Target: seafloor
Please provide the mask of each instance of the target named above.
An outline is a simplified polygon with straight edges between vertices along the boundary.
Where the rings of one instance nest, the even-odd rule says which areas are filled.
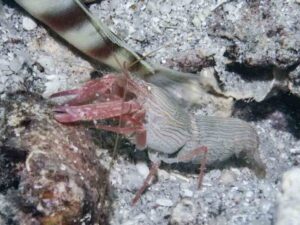
[[[259,151],[266,168],[266,178],[258,178],[255,173],[241,162],[234,160],[216,168],[209,168],[205,174],[202,190],[197,189],[197,173],[190,169],[179,166],[164,166],[159,170],[157,179],[133,208],[130,202],[148,172],[145,157],[134,150],[134,147],[123,139],[113,168],[110,172],[108,196],[111,202],[108,211],[110,224],[142,225],[163,224],[256,225],[281,225],[300,224],[299,198],[300,193],[294,185],[300,182],[300,172],[288,172],[283,183],[283,174],[300,165],[300,4],[298,0],[257,0],[253,1],[241,0],[233,1],[177,0],[101,0],[88,6],[93,14],[107,25],[133,49],[142,54],[154,51],[147,59],[174,69],[197,74],[217,77],[224,96],[203,92],[191,110],[194,116],[211,115],[234,116],[248,121],[257,131],[260,142]],[[0,133],[2,137],[0,144],[0,224],[32,224],[23,222],[43,217],[39,212],[44,206],[34,206],[38,201],[34,199],[25,207],[18,205],[12,195],[24,193],[24,181],[28,176],[15,171],[27,170],[22,164],[28,164],[25,153],[16,160],[10,150],[16,152],[26,147],[34,149],[35,141],[24,141],[20,135],[26,135],[27,124],[22,113],[32,118],[40,118],[32,108],[29,114],[24,112],[35,103],[48,120],[52,120],[48,97],[54,92],[79,85],[97,73],[93,71],[93,67],[72,48],[62,41],[53,33],[34,20],[12,1],[4,1],[0,11]],[[66,163],[67,167],[73,168],[70,173],[76,173],[77,169],[86,177],[101,171],[105,180],[105,170],[94,165],[95,158],[100,167],[108,168],[115,136],[104,132],[93,132],[93,136],[97,135],[93,153],[84,160],[94,160],[92,164],[85,161],[83,168],[74,168],[72,163]],[[94,192],[90,192],[98,187],[91,178],[81,178],[88,183],[78,181],[75,193],[85,193],[93,197],[85,198],[87,202],[93,202],[90,217],[83,219],[81,223],[90,224],[90,218],[97,214]],[[52,123],[39,123],[48,130]],[[71,201],[77,198],[76,205],[81,198],[77,196],[69,196]],[[85,168],[91,167],[91,172],[84,173]],[[74,176],[62,174],[72,180]],[[30,192],[36,199],[40,196]],[[67,156],[60,158],[63,163]],[[56,160],[52,154],[49,159]],[[33,197],[28,194],[21,197]]]

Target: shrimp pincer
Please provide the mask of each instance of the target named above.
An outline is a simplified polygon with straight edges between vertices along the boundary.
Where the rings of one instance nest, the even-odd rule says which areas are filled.
[[[258,137],[255,131],[247,122],[234,118],[225,118],[209,116],[196,116],[191,114],[164,90],[154,85],[141,80],[135,79],[113,74],[105,76],[101,79],[90,81],[80,88],[56,93],[51,97],[74,95],[74,98],[70,100],[64,105],[54,109],[55,115],[55,119],[63,123],[67,123],[83,121],[89,121],[119,118],[122,123],[118,126],[96,125],[97,128],[125,135],[135,144],[137,149],[141,150],[148,148],[149,157],[153,165],[143,187],[136,196],[133,202],[135,203],[143,191],[148,185],[150,177],[154,175],[161,161],[169,164],[174,163],[182,162],[186,163],[201,164],[201,171],[199,177],[199,186],[201,183],[205,164],[212,165],[219,162],[225,161],[234,155],[246,157],[250,164],[255,166],[256,171],[264,171],[264,166],[259,156],[258,149],[259,142]]]

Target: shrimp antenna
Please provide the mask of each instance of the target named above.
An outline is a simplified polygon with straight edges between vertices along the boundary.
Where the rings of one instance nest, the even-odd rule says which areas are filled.
[[[170,43],[166,43],[168,44],[165,44],[149,52],[144,55],[143,55],[138,59],[132,62],[128,67],[129,68],[133,67],[134,65],[138,63],[142,60],[144,60],[151,55],[152,55],[157,52],[164,48],[168,47],[172,44]]]

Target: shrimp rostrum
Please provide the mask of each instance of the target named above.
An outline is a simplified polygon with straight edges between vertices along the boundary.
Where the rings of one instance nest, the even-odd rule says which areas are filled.
[[[115,74],[109,74],[100,79],[90,81],[80,88],[56,93],[52,97],[72,95],[75,96],[65,104],[54,109],[55,115],[55,119],[63,123],[69,123],[83,121],[93,121],[118,118],[121,124],[117,126],[112,126],[96,124],[97,128],[122,134],[129,138],[131,142],[135,144],[137,149],[141,150],[148,149],[149,158],[153,162],[150,174],[146,180],[142,189],[133,201],[134,203],[147,186],[151,176],[155,173],[161,161],[169,164],[181,162],[188,163],[201,164],[201,172],[199,176],[199,184],[201,184],[205,164],[209,165],[227,160],[234,155],[246,157],[249,162],[255,166],[257,171],[264,171],[264,166],[259,157],[258,148],[259,143],[257,135],[255,131],[247,122],[234,118],[225,118],[209,116],[197,116],[193,115],[180,106],[178,102],[162,89],[152,84],[146,83],[145,81]]]

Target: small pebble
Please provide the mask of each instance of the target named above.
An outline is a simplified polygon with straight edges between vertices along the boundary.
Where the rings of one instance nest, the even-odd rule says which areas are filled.
[[[191,198],[193,196],[193,192],[191,190],[187,189],[183,189],[181,194],[182,194],[183,197],[187,197]]]
[[[158,169],[158,176],[160,180],[165,180],[170,178],[170,174],[165,170],[161,169]]]
[[[136,168],[139,174],[142,175],[143,178],[146,178],[147,177],[149,173],[149,169],[146,163],[144,162],[139,162],[136,164]]]
[[[221,175],[220,178],[220,183],[224,184],[225,185],[232,184],[235,180],[235,176],[233,172],[229,170],[224,170]]]
[[[300,147],[295,147],[291,149],[290,148],[290,153],[295,154],[299,154],[300,152]],[[300,1],[300,0],[299,0],[299,1]]]
[[[156,204],[162,206],[169,207],[173,206],[173,202],[171,200],[167,199],[160,198],[162,199],[157,199],[156,202]]]
[[[36,22],[30,18],[28,17],[23,17],[22,23],[24,30],[29,31],[34,30],[37,26]]]
[[[170,222],[171,225],[188,224],[196,224],[195,221],[196,213],[195,206],[192,201],[191,201],[187,199],[184,199],[178,203],[174,208],[172,211],[171,215]]]

